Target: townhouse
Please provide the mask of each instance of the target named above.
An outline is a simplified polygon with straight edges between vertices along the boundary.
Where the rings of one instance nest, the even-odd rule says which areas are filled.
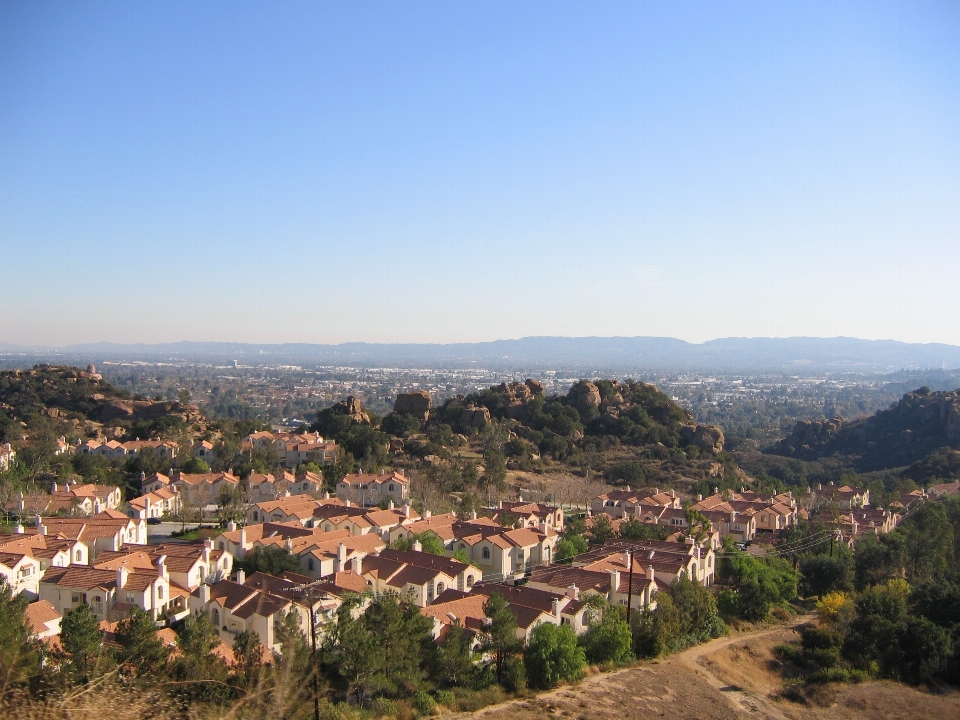
[[[297,613],[301,629],[310,627],[310,607],[270,591],[246,585],[244,573],[240,570],[235,581],[225,579],[211,585],[204,584],[192,592],[189,598],[189,612],[206,614],[216,628],[220,638],[232,647],[237,635],[244,631],[257,633],[261,642],[268,650],[279,653],[281,648],[277,630],[289,612]]]
[[[499,505],[491,513],[490,518],[502,526],[518,526],[539,529],[546,527],[558,532],[563,530],[564,513],[562,509],[539,503],[500,501]]]
[[[82,543],[86,549],[86,560],[89,564],[100,552],[119,550],[124,544],[147,545],[147,526],[145,520],[132,518],[111,509],[93,516],[80,518],[66,517],[50,517],[37,520],[37,530],[40,534],[52,535]]]
[[[240,479],[228,472],[204,473],[195,474],[185,473],[176,470],[171,473],[170,486],[178,491],[184,503],[188,503],[196,505],[216,505],[223,495],[234,494],[240,490]]]
[[[87,604],[98,620],[115,622],[128,616],[131,610],[135,606],[148,613],[155,622],[164,622],[167,605],[170,601],[170,584],[165,565],[165,557],[161,556],[150,569],[136,568],[132,570],[125,565],[121,565],[114,570],[77,566],[61,568],[50,567],[42,576],[39,587],[40,599],[49,602],[59,614],[65,615],[81,604]]]
[[[261,431],[246,436],[241,444],[241,448],[246,450],[274,448],[283,466],[292,468],[305,463],[312,462],[321,465],[331,464],[336,461],[338,449],[335,442],[327,442],[317,433],[292,433]]]
[[[339,497],[357,502],[365,506],[375,506],[386,500],[391,500],[397,504],[401,504],[409,499],[409,480],[403,475],[402,471],[396,471],[388,474],[384,471],[379,474],[367,474],[363,473],[347,474],[337,485],[337,493]]]
[[[716,554],[712,547],[698,545],[693,538],[689,537],[683,542],[612,540],[573,559],[573,566],[591,570],[620,570],[629,574],[628,555],[632,557],[634,574],[647,572],[653,567],[656,579],[670,586],[684,573],[692,581],[708,586],[713,585],[716,569]]]
[[[21,525],[16,525],[14,535],[0,537],[0,552],[27,554],[39,562],[41,574],[49,567],[65,567],[72,564],[86,565],[89,557],[87,546],[78,540],[73,540],[63,537],[41,533],[34,529],[28,531]]]
[[[61,630],[62,615],[48,602],[43,600],[38,600],[28,605],[25,612],[26,618],[34,637],[49,644],[57,644],[57,639]]]
[[[366,581],[375,595],[396,594],[422,608],[427,606],[439,595],[449,588],[468,590],[479,578],[480,572],[468,565],[451,559],[424,553],[416,545],[414,550],[405,552],[385,550],[379,555],[369,556],[358,562],[360,567],[357,571]]]
[[[615,490],[595,497],[591,502],[591,513],[605,513],[614,519],[635,516],[635,508],[641,504],[658,507],[681,508],[681,501],[674,490],[662,492],[656,487],[642,488],[634,490],[627,486],[626,490]]]
[[[131,517],[139,519],[161,518],[173,516],[180,512],[182,505],[182,500],[176,488],[169,488],[161,487],[156,490],[130,500],[127,504],[127,510]]]
[[[16,552],[0,551],[0,576],[11,589],[14,594],[24,593],[29,599],[36,599],[39,594],[39,584],[42,573],[40,567],[40,562],[26,553]]]
[[[0,472],[4,472],[10,469],[14,465],[16,458],[16,452],[10,443],[5,443],[0,446]]]
[[[248,496],[252,502],[259,502],[275,500],[285,496],[308,495],[319,497],[323,490],[323,477],[315,472],[303,471],[295,475],[285,471],[276,475],[272,474],[251,473],[246,482]]]

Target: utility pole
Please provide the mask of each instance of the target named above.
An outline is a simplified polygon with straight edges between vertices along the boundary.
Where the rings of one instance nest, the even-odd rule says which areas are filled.
[[[633,577],[633,550],[628,550],[627,553],[629,567],[628,572],[628,601],[626,615],[626,620],[629,627],[630,622],[632,601]]]

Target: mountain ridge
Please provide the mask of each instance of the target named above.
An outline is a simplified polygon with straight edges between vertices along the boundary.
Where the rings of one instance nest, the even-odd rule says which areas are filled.
[[[574,337],[558,336],[530,336],[521,338],[470,343],[377,343],[355,342],[336,344],[290,343],[244,343],[189,341],[156,344],[82,343],[57,348],[0,343],[0,353],[40,357],[47,355],[94,360],[179,358],[183,359],[248,360],[253,356],[263,360],[313,362],[320,364],[377,365],[419,365],[512,367],[678,370],[767,370],[800,371],[817,369],[874,371],[907,368],[960,368],[960,346],[938,343],[909,343],[893,340],[866,340],[848,337],[821,338],[801,336],[785,338],[727,337],[695,344],[675,338],[651,336]]]

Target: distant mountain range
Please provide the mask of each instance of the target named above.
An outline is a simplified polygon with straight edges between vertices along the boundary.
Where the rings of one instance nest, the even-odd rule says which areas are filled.
[[[336,345],[290,343],[284,344],[257,344],[206,342],[184,342],[157,344],[127,344],[99,343],[74,345],[58,348],[17,346],[0,342],[0,362],[5,365],[30,362],[101,362],[105,360],[167,360],[225,362],[237,360],[242,364],[303,364],[378,367],[463,367],[480,366],[493,369],[623,370],[777,371],[800,373],[807,371],[886,371],[903,369],[960,368],[960,346],[933,343],[918,344],[887,340],[872,341],[853,338],[722,338],[698,344],[662,337],[529,337],[513,340],[449,344],[393,344],[347,343]]]

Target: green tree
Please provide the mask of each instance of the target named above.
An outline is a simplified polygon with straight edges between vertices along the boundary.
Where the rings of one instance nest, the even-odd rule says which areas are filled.
[[[238,570],[242,569],[249,575],[255,572],[260,572],[271,575],[278,576],[286,571],[297,572],[303,572],[298,557],[284,548],[277,545],[269,546],[257,546],[243,558],[235,561],[234,569]]]
[[[717,615],[716,603],[713,596],[705,586],[691,580],[684,572],[672,585],[672,599],[678,613],[680,626],[680,634],[698,642],[702,642],[712,637],[716,637],[723,632],[723,625]]]
[[[500,593],[494,593],[488,599],[484,606],[485,617],[489,619],[489,623],[485,626],[481,636],[481,646],[484,650],[493,654],[496,671],[497,681],[502,682],[507,660],[517,653],[521,649],[521,644],[516,635],[517,625],[515,616],[510,610],[506,601]]]
[[[209,465],[201,458],[191,457],[180,466],[180,470],[184,473],[191,474],[200,474],[209,473],[211,470]]]
[[[614,537],[615,533],[609,516],[605,514],[599,514],[593,517],[593,524],[590,531],[594,543],[602,545],[604,543]]]
[[[569,559],[585,552],[588,550],[588,543],[581,535],[566,533],[557,544],[554,559],[558,562]]]
[[[102,636],[99,627],[99,621],[87,604],[81,604],[65,615],[61,623],[61,645],[70,657],[69,670],[79,683],[85,683],[95,676],[98,662],[103,653]]]
[[[665,527],[655,524],[642,522],[634,518],[631,518],[621,523],[619,535],[621,539],[634,541],[653,540],[664,540],[668,533]]]
[[[473,671],[475,656],[472,647],[472,635],[458,624],[450,628],[437,650],[436,671],[436,678],[445,685],[455,686],[463,684],[470,676]]]
[[[612,662],[617,663],[624,661],[630,657],[633,644],[631,630],[625,619],[625,614],[619,607],[609,606],[604,609],[600,617],[591,622],[586,632],[578,639],[584,649],[587,661],[593,664]]]
[[[850,589],[853,566],[852,557],[848,554],[842,556],[838,553],[837,557],[830,557],[826,555],[813,555],[802,558],[799,563],[800,580],[800,590],[805,597],[817,596],[821,597],[832,591],[845,591]]]
[[[119,659],[122,664],[134,672],[138,678],[149,678],[162,670],[166,664],[169,652],[157,636],[157,628],[149,614],[133,605],[129,616],[118,623],[115,633],[116,640],[120,646]]]
[[[584,649],[577,642],[576,636],[569,625],[555,625],[551,623],[542,623],[533,630],[529,643],[524,652],[524,662],[529,680],[534,686],[542,688],[550,687],[561,681],[571,681],[579,678],[582,674],[586,659]]]
[[[229,690],[226,686],[228,668],[222,657],[212,652],[221,642],[216,630],[206,613],[195,613],[187,616],[179,626],[177,645],[179,652],[175,654],[168,668],[171,678],[178,682],[170,689],[174,695],[188,702],[209,702],[218,703],[226,701],[229,697]]]
[[[34,638],[25,614],[28,602],[26,596],[14,593],[4,578],[0,575],[0,699],[25,683],[40,670],[41,654],[39,644]]]
[[[936,576],[945,572],[953,560],[953,528],[947,518],[945,507],[940,503],[924,503],[907,523],[904,553],[907,561],[911,579],[920,579],[930,576]]]
[[[657,607],[653,610],[648,609],[633,615],[633,624],[634,650],[637,657],[652,658],[664,654],[674,647],[675,643],[682,633],[681,615],[670,597],[667,593],[657,593]]]

